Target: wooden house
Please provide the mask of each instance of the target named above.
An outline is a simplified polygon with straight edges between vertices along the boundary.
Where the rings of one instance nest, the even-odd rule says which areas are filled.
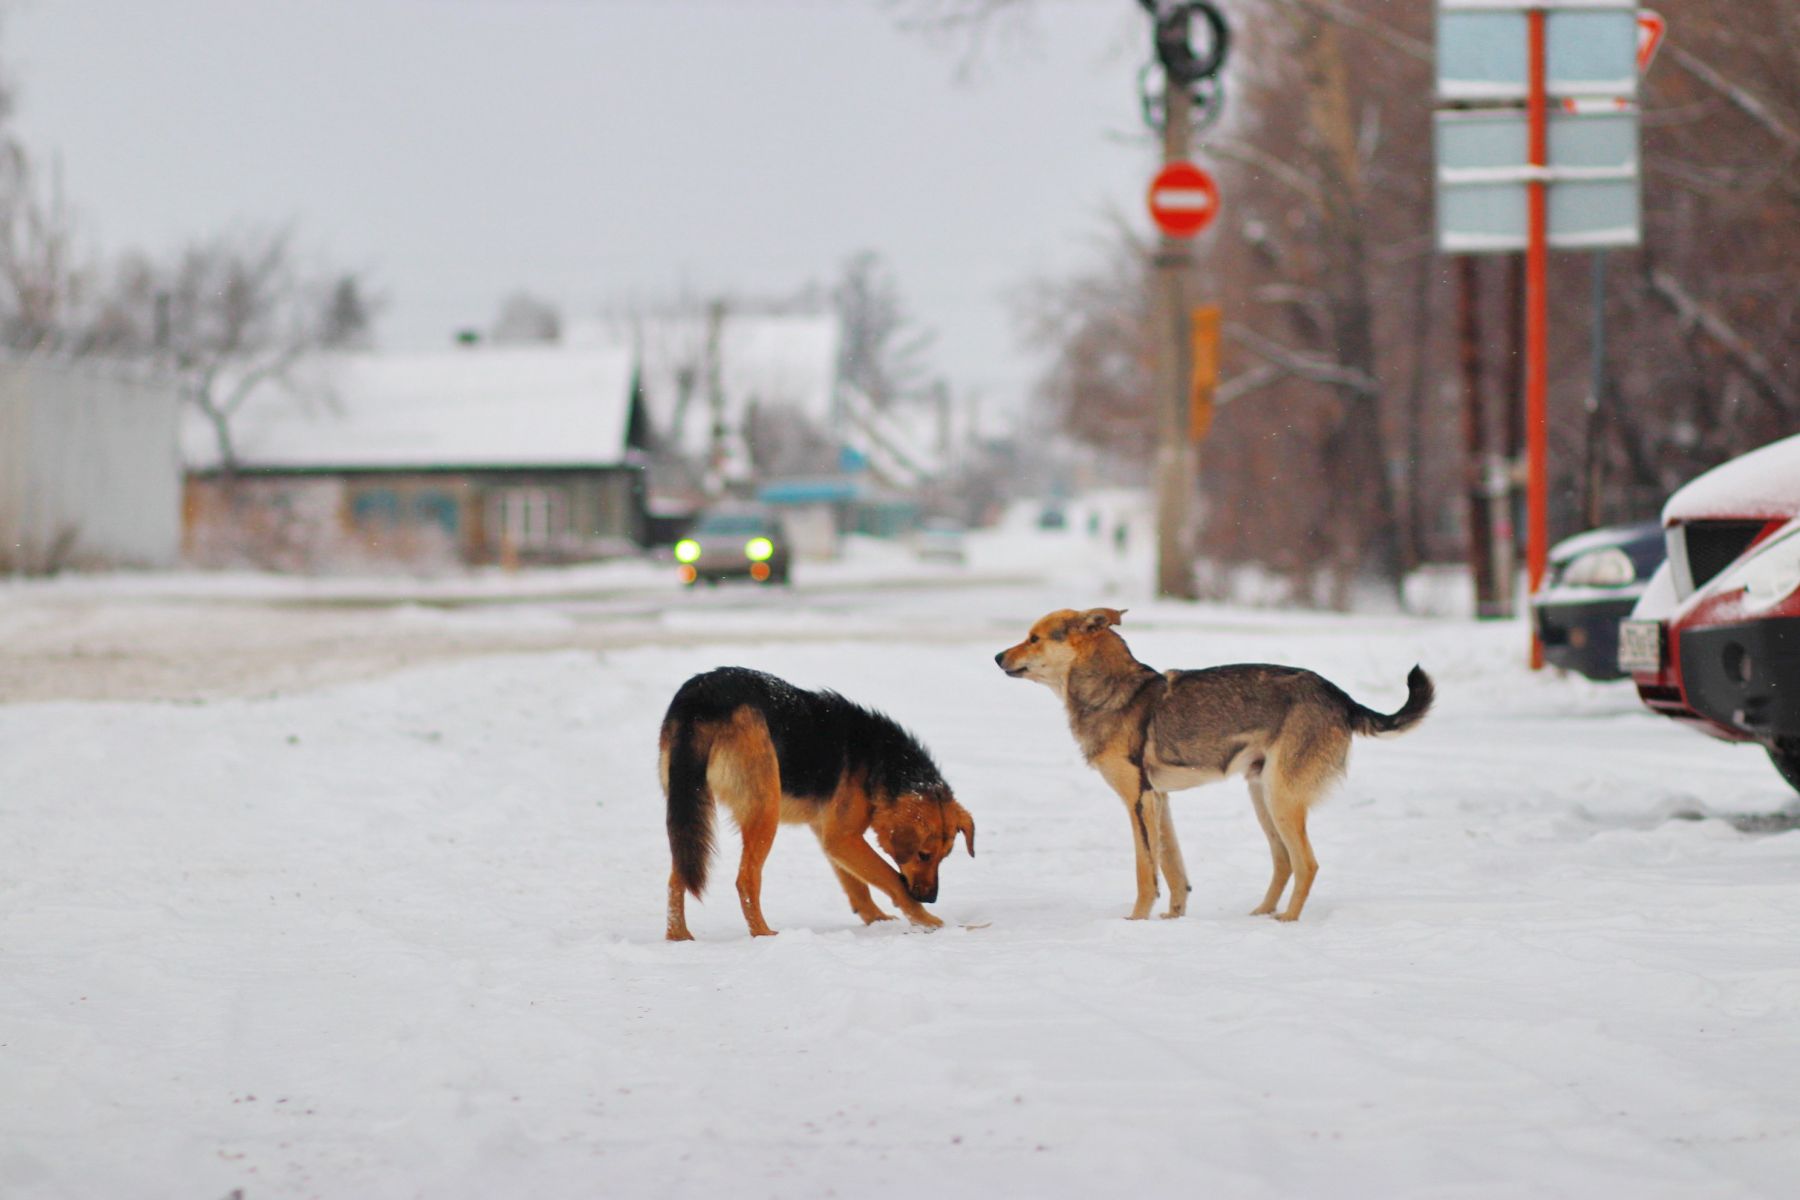
[[[194,411],[184,419],[184,540],[189,559],[204,564],[246,562],[277,569],[581,561],[631,552],[641,545],[645,528],[644,448],[647,432],[633,354],[627,349],[575,349],[553,346],[465,347],[432,353],[366,353],[320,357],[251,392],[229,425],[234,463],[223,462],[216,430]]]

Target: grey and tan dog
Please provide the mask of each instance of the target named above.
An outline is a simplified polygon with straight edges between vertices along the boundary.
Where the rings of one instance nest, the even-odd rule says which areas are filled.
[[[1256,814],[1268,840],[1273,867],[1269,888],[1252,915],[1274,913],[1291,875],[1294,889],[1279,921],[1299,918],[1319,867],[1306,833],[1307,812],[1345,772],[1352,735],[1400,734],[1423,720],[1434,698],[1433,682],[1417,665],[1408,674],[1408,698],[1397,712],[1386,715],[1364,707],[1326,679],[1306,669],[1262,664],[1237,664],[1197,670],[1159,672],[1137,660],[1113,628],[1123,618],[1120,609],[1054,611],[1034,623],[1026,640],[996,655],[997,664],[1010,676],[1046,684],[1063,699],[1072,731],[1086,759],[1122,798],[1132,819],[1138,890],[1130,919],[1145,919],[1155,901],[1159,872],[1170,889],[1167,917],[1183,916],[1190,888],[1167,801],[1170,793],[1241,774],[1246,777]]]

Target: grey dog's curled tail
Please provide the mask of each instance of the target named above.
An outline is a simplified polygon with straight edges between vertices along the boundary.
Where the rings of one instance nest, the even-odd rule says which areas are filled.
[[[1403,733],[1418,723],[1427,715],[1435,697],[1435,687],[1429,676],[1416,664],[1407,675],[1408,696],[1401,708],[1392,714],[1379,713],[1353,701],[1350,716],[1350,727],[1355,734],[1375,736]]]

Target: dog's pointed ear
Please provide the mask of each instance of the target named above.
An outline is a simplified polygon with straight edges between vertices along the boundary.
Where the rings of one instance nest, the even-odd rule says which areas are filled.
[[[1123,617],[1128,610],[1121,610],[1109,608],[1094,608],[1083,613],[1081,619],[1081,628],[1086,632],[1096,632],[1121,623]]]
[[[972,859],[975,855],[975,824],[971,814],[956,801],[952,800],[947,803],[953,823],[953,828],[962,834],[968,854]]]

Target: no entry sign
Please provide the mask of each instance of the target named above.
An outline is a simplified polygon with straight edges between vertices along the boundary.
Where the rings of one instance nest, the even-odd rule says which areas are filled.
[[[1209,225],[1216,215],[1219,207],[1219,192],[1216,184],[1209,174],[1191,162],[1177,161],[1165,165],[1152,182],[1148,194],[1148,210],[1158,227],[1167,237],[1192,238]]]

